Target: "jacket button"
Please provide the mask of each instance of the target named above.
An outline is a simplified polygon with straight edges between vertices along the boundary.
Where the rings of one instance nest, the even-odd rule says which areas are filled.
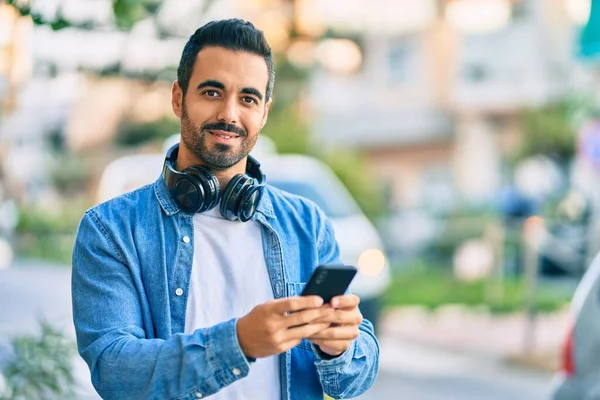
[[[187,244],[188,243],[190,242],[190,237],[186,235],[186,236],[183,237],[183,242]]]
[[[175,293],[177,296],[181,296],[183,293],[183,289],[181,288],[177,288],[175,292]]]
[[[202,398],[203,396],[203,394],[199,392],[197,392],[194,394],[196,398]]]
[[[232,373],[236,376],[240,375],[241,373],[241,371],[237,368],[233,368]]]

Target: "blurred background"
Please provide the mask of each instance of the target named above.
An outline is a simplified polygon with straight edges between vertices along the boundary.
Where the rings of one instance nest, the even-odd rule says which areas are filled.
[[[274,52],[276,75],[273,106],[257,154],[275,185],[314,199],[333,218],[345,261],[358,264],[362,276],[354,289],[365,299],[364,312],[375,320],[382,345],[382,375],[366,399],[397,398],[543,399],[552,393],[555,372],[565,368],[564,347],[576,321],[568,307],[574,292],[600,246],[600,1],[594,0],[160,0],[6,0],[0,3],[0,391],[7,398],[64,398],[68,392],[78,398],[93,398],[86,369],[73,354],[69,283],[71,248],[82,212],[99,202],[157,178],[166,146],[176,138],[180,124],[171,111],[170,92],[183,46],[195,29],[213,19],[238,17],[250,20],[264,32]],[[284,163],[292,173],[277,175]]]

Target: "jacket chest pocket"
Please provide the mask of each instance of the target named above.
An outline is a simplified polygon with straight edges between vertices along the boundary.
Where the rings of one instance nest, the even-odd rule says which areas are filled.
[[[286,293],[287,297],[301,296],[300,295],[307,283],[288,282],[286,285]]]

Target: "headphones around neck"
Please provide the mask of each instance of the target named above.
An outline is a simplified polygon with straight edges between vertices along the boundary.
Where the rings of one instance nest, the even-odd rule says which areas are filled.
[[[209,168],[199,165],[191,166],[180,172],[175,168],[179,147],[178,143],[168,150],[163,167],[162,176],[167,187],[173,199],[182,210],[189,213],[200,213],[213,209],[220,202],[220,214],[226,219],[233,221],[239,220],[245,222],[252,218],[262,197],[266,179],[260,168],[260,163],[251,156],[247,156],[247,165],[246,174],[237,174],[229,182],[222,195],[220,194],[219,181]]]

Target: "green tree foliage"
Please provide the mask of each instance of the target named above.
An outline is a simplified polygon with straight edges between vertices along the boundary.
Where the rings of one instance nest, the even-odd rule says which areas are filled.
[[[157,10],[161,2],[160,0],[113,0],[113,10],[117,27],[124,29],[130,29],[138,21],[153,15]]]
[[[117,145],[121,147],[132,147],[142,145],[151,142],[155,142],[162,146],[162,142],[170,136],[180,131],[180,124],[178,120],[174,118],[168,118],[164,117],[155,121],[140,124],[128,122],[121,125],[118,130],[115,140]]]
[[[571,108],[567,102],[561,102],[534,109],[527,109],[522,112],[521,117],[521,123],[523,131],[523,140],[520,148],[517,154],[517,159],[522,159],[538,154],[543,154],[554,157],[558,160],[566,161],[572,158],[575,150],[575,129],[571,119]]]
[[[146,18],[153,17],[157,12],[163,0],[113,0],[112,2],[115,21],[117,28],[124,30],[130,30],[136,22]],[[22,16],[30,16],[35,24],[40,25],[47,25],[56,31],[68,27],[76,27],[84,29],[93,29],[93,26],[88,22],[83,22],[76,24],[63,18],[60,6],[55,16],[51,19],[47,19],[43,16],[34,12],[31,7],[29,0],[7,0],[7,4],[16,8]],[[203,12],[209,9],[216,0],[208,0],[204,2]],[[162,34],[169,35],[165,31],[165,27],[161,27]]]
[[[367,160],[360,150],[346,149],[337,149],[329,152],[320,154],[320,158],[327,162],[332,169],[347,187],[369,219],[375,221],[385,215],[386,209],[386,205],[383,187],[383,182],[378,179],[376,173],[371,169]]]
[[[161,0],[113,0],[113,10],[117,27],[124,29],[130,29],[137,21],[150,16],[160,7]],[[64,19],[60,7],[53,19],[46,19],[41,15],[34,12],[31,7],[29,1],[17,0],[7,0],[8,4],[16,8],[22,16],[30,16],[35,24],[40,25],[47,25],[56,30],[74,26],[85,29],[90,29],[92,28],[88,23],[74,24],[70,21]]]
[[[540,107],[523,110],[520,115],[520,121],[523,132],[523,141],[513,157],[517,161],[538,154],[543,154],[553,157],[559,162],[565,163],[572,159],[576,150],[578,129],[590,120],[596,120],[600,118],[600,104],[597,103],[595,90],[572,93],[557,101]]]
[[[279,153],[286,153],[307,154],[320,159],[328,164],[348,189],[367,216],[373,220],[381,216],[384,210],[384,197],[381,183],[375,178],[375,174],[370,170],[368,164],[360,150],[339,148],[333,149],[325,149],[311,142],[308,123],[297,115],[293,108],[289,107],[270,114],[269,119],[262,133],[273,140]]]
[[[278,112],[274,109],[270,114],[268,120],[261,133],[273,140],[279,153],[287,153],[306,154],[310,153],[310,146],[308,133],[309,129],[308,124],[296,115],[293,108],[289,107]]]

